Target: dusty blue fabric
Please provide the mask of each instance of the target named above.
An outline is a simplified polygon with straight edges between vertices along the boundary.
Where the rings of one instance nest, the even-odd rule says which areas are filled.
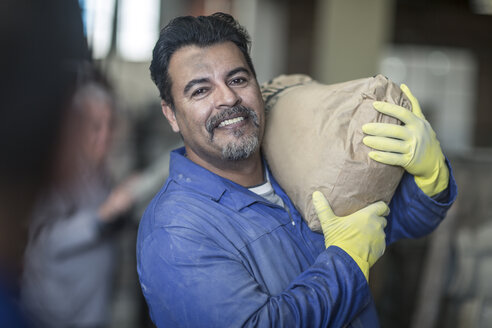
[[[158,327],[342,327],[379,327],[374,304],[364,276],[354,261],[341,248],[333,247],[325,249],[323,236],[310,230],[272,175],[271,182],[276,192],[289,207],[291,215],[283,208],[269,202],[241,186],[214,174],[188,160],[182,147],[171,154],[169,178],[148,207],[140,224],[137,243],[138,273],[143,293],[149,306],[151,318]],[[415,184],[412,176],[404,176],[392,203],[387,231],[388,243],[404,237],[418,237],[431,231],[439,224],[456,195],[456,187],[451,177],[449,203],[439,203],[423,194]]]

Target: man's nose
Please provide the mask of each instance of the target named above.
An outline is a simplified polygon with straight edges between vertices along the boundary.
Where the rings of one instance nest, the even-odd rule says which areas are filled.
[[[215,94],[215,104],[217,108],[228,108],[238,104],[242,101],[240,97],[234,89],[229,86],[224,84],[217,87]]]

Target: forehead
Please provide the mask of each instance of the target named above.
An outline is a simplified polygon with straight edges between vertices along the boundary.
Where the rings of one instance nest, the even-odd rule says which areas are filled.
[[[249,68],[243,54],[235,44],[231,42],[226,42],[204,47],[193,45],[185,46],[179,49],[172,55],[169,66],[169,73],[174,84],[186,83],[192,79],[201,78],[207,78],[212,79],[215,77],[219,78],[233,69],[240,67],[245,67],[249,72]]]

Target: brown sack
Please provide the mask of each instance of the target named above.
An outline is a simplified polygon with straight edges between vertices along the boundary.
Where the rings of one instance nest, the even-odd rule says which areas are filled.
[[[320,223],[312,205],[312,193],[318,189],[325,195],[337,216],[346,216],[370,204],[380,200],[389,202],[403,174],[402,167],[385,165],[372,160],[367,156],[370,149],[361,142],[364,135],[361,128],[363,124],[370,122],[380,122],[402,124],[397,119],[381,114],[373,108],[372,103],[377,100],[397,104],[411,110],[410,102],[397,85],[381,75],[332,85],[323,85],[304,75],[291,75],[278,77],[262,86],[262,90],[267,114],[265,136],[262,147],[267,161],[275,177],[313,231],[321,231]]]

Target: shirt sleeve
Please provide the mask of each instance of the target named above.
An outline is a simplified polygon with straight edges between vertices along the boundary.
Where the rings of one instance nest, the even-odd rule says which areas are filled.
[[[154,229],[139,245],[137,256],[138,260],[138,272],[143,293],[148,303],[152,320],[159,327],[342,327],[362,311],[370,302],[371,298],[368,286],[363,275],[356,265],[343,250],[333,246],[321,253],[311,267],[302,273],[279,295],[271,295],[258,284],[250,273],[238,254],[233,254],[221,248],[212,240],[199,231],[176,226]]]
[[[445,159],[450,173],[448,188],[438,195],[438,197],[430,197],[424,194],[423,192],[416,184],[413,176],[405,172],[399,185],[389,205],[391,211],[388,217],[388,223],[385,229],[387,245],[403,238],[419,238],[433,231],[445,217],[447,212],[456,199],[457,193],[457,187],[449,161]]]

